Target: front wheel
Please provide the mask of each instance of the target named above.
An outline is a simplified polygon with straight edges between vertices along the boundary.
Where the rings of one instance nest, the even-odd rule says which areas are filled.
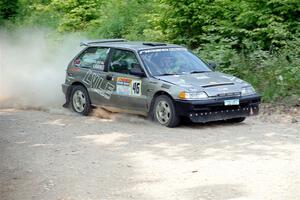
[[[169,127],[175,127],[179,125],[180,121],[180,119],[177,113],[176,112],[175,107],[171,98],[166,95],[161,95],[156,98],[154,106],[154,119],[162,125]]]
[[[82,115],[86,115],[85,116],[89,114],[91,110],[91,104],[89,96],[87,90],[82,86],[78,85],[73,87],[71,97],[72,107],[74,111]]]

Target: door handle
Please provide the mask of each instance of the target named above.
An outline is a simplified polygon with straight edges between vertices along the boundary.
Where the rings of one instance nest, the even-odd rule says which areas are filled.
[[[107,76],[106,74],[106,79],[108,80],[112,80],[113,76],[112,74],[108,74]]]

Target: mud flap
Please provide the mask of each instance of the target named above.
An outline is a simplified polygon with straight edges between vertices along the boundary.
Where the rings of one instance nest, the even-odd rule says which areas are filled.
[[[250,114],[249,112],[250,116],[252,116],[254,115],[253,109],[254,108],[250,107]]]
[[[62,106],[65,108],[69,108],[71,95],[72,87],[69,87],[66,93],[65,99],[66,97],[66,101]]]
[[[66,101],[62,106],[65,108],[69,108],[69,101]]]

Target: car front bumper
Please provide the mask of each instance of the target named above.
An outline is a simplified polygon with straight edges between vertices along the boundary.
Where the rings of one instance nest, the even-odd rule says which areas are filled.
[[[259,114],[259,104],[261,100],[260,95],[255,94],[253,95],[245,96],[243,97],[221,98],[205,100],[175,100],[175,107],[177,112],[180,116],[187,117],[194,122],[198,122],[203,123],[211,121],[216,121],[229,119],[250,116]],[[239,105],[225,106],[224,101],[231,99],[239,99]]]

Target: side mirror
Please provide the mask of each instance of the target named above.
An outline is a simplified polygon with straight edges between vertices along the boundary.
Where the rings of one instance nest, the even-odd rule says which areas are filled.
[[[216,69],[217,65],[217,64],[213,62],[209,62],[208,65],[209,68],[214,71]]]
[[[129,69],[129,74],[141,77],[145,77],[145,74],[141,68],[141,66],[139,64],[135,63],[131,65],[132,67],[133,68]]]

